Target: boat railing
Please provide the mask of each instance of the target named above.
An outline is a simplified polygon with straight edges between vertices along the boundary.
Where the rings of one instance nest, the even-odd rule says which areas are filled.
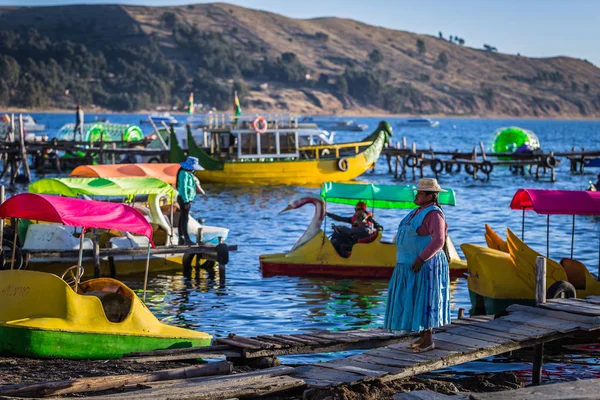
[[[301,151],[315,151],[315,159],[319,159],[319,155],[322,154],[322,150],[335,150],[335,157],[338,158],[340,157],[340,150],[343,149],[353,148],[356,154],[360,153],[360,147],[368,147],[374,143],[371,141],[367,141],[365,142],[355,142],[347,143],[319,145],[299,147],[298,150]]]
[[[209,114],[205,116],[206,129],[210,130],[213,129],[249,128],[257,118],[263,118],[267,123],[268,129],[289,128],[298,128],[298,116],[291,114],[244,114],[237,116],[225,113],[218,113],[214,114]]]

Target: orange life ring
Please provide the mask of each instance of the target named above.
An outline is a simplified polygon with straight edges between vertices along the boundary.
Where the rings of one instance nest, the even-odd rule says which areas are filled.
[[[257,133],[261,134],[266,132],[268,128],[268,125],[266,121],[263,117],[259,116],[257,118],[252,121],[251,126],[253,130]]]

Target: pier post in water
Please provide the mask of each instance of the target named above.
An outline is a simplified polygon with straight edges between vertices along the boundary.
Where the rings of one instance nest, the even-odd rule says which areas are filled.
[[[546,303],[546,258],[539,256],[536,259],[536,306]],[[541,383],[543,361],[544,343],[534,346],[534,356],[532,374],[532,385],[540,385]]]

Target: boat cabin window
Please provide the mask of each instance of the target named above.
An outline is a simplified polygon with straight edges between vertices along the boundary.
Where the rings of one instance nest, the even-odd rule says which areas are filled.
[[[232,132],[232,135],[237,138],[237,144],[238,158],[275,157],[273,158],[294,156],[298,156],[297,132],[287,132],[271,131],[260,134],[253,131],[242,131],[240,132]]]

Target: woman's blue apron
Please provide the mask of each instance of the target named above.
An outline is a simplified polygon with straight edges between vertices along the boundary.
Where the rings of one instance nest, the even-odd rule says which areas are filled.
[[[440,250],[431,258],[425,262],[418,273],[413,273],[412,266],[419,253],[433,240],[431,236],[419,236],[416,231],[421,225],[426,215],[431,211],[436,210],[444,214],[439,207],[432,205],[427,207],[411,218],[418,210],[414,210],[405,217],[400,223],[396,237],[397,254],[396,259],[396,265],[388,287],[388,296],[384,327],[391,330],[411,331],[416,332],[438,327],[450,323],[449,265],[444,252]]]

